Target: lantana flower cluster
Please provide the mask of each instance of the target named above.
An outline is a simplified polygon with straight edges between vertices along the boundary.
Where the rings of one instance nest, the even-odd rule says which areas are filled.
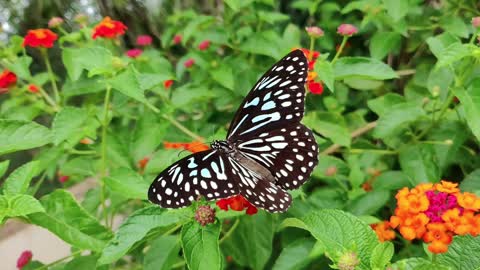
[[[473,236],[480,234],[480,199],[475,194],[467,192],[460,192],[458,184],[442,180],[441,182],[436,184],[428,183],[421,184],[411,189],[406,187],[398,191],[396,195],[397,203],[397,207],[388,224],[392,228],[397,229],[404,238],[408,240],[420,239],[429,244],[427,249],[433,253],[445,253],[448,249],[448,245],[452,242],[453,236],[470,234]],[[388,228],[382,228],[384,232]]]

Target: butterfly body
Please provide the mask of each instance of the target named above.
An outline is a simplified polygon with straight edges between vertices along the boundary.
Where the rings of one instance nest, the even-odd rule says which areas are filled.
[[[307,73],[307,59],[301,51],[296,50],[287,55],[262,76],[240,106],[229,129],[226,140],[216,140],[212,142],[211,149],[188,156],[173,164],[157,176],[149,190],[149,200],[166,208],[176,208],[188,206],[200,195],[209,200],[224,198],[240,194],[255,206],[271,212],[285,212],[291,204],[291,196],[286,190],[298,188],[307,180],[317,163],[318,148],[312,132],[300,122],[304,112],[305,84]]]

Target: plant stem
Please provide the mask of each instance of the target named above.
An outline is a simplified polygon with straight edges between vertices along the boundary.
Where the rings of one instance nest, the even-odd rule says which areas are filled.
[[[360,136],[365,133],[376,127],[377,123],[377,121],[373,121],[375,122],[371,122],[362,127],[355,130],[351,133],[351,138],[353,139]],[[320,153],[322,155],[328,155],[333,153],[337,151],[341,146],[342,145],[334,144],[332,145]]]
[[[163,236],[170,235],[172,234],[180,228],[182,228],[180,227],[184,224],[179,224],[177,225],[171,229],[166,232],[162,234]]]
[[[171,118],[165,114],[162,114],[161,117],[165,119],[187,135],[191,137],[195,140],[200,142],[204,142],[205,140],[204,138],[198,135],[191,131],[187,128],[177,121],[175,119]]]
[[[347,36],[343,36],[343,38],[340,46],[336,53],[336,54],[331,62],[332,66],[334,64],[342,52],[347,41],[349,37]]]
[[[108,109],[110,100],[111,92],[111,87],[108,83],[106,87],[106,92],[104,102],[103,112],[102,131],[101,155],[101,169],[102,167],[101,174],[101,178],[100,182],[101,186],[101,202],[103,210],[104,219],[107,227],[109,222],[105,201],[106,197],[105,183],[103,178],[107,175],[107,159],[106,155],[107,137],[107,131],[109,119],[108,114]]]
[[[44,48],[43,47],[40,51],[44,58],[47,69],[50,79],[52,87],[54,93],[54,97],[57,104],[59,104],[61,103],[59,93],[56,82],[54,73],[53,72],[50,62],[47,52],[48,51]]]
[[[42,88],[39,88],[39,91],[42,96],[49,105],[52,106],[52,107],[54,111],[58,112],[60,109],[58,105]]]
[[[309,50],[308,61],[312,61],[313,59],[314,47],[315,39],[314,37],[310,37],[310,45]]]
[[[185,265],[186,264],[185,261],[181,261],[177,263],[172,265],[171,268],[172,269],[179,268]]]
[[[35,269],[36,270],[41,270],[48,269],[48,268],[64,261],[65,260],[75,256],[81,254],[82,250],[78,250],[65,257],[59,259],[51,263],[47,264]]]
[[[223,237],[219,240],[219,244],[223,243],[227,238],[231,236],[231,235],[238,226],[240,222],[240,219],[237,218],[235,222],[232,226],[227,233],[225,233]]]

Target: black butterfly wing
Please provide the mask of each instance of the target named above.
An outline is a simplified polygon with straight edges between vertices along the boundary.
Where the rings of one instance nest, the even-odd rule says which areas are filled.
[[[305,86],[308,70],[308,65],[307,60],[304,54],[301,50],[295,50],[287,55],[267,71],[258,81],[239,107],[228,131],[227,139],[232,142],[248,137],[252,137],[255,133],[277,129],[293,123],[297,123],[302,119],[304,112]]]
[[[165,208],[177,208],[184,207],[189,205],[200,196],[204,197],[208,200],[212,200],[221,198],[225,198],[239,193],[238,185],[235,177],[231,177],[231,173],[232,169],[229,161],[226,156],[222,154],[217,150],[209,150],[193,154],[182,159],[173,164],[158,175],[151,185],[148,192],[148,200]]]
[[[240,194],[256,207],[261,208],[269,212],[275,213],[276,212],[285,212],[291,204],[291,195],[280,187],[269,181],[262,175],[255,171],[251,170],[243,165],[241,162],[229,157],[233,171],[232,172],[238,179],[238,185]]]
[[[309,178],[314,168],[318,163],[318,147],[312,132],[302,124],[299,123],[271,131],[262,132],[256,137],[246,141],[238,143],[236,147],[247,157],[257,162],[269,170],[271,174],[275,177],[275,184],[287,190],[299,188]]]

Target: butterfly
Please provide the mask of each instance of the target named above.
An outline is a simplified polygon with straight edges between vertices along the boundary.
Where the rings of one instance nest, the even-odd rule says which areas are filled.
[[[188,206],[201,195],[209,201],[224,198],[240,194],[256,207],[264,209],[269,212],[285,212],[291,204],[293,198],[286,190],[296,189],[306,182],[318,162],[318,147],[312,132],[300,122],[304,114],[305,86],[308,70],[307,58],[301,50],[294,50],[279,61],[260,78],[239,107],[229,128],[226,140],[216,140],[211,143],[211,149],[190,155],[171,165],[157,176],[149,188],[148,197],[150,201],[165,208],[179,208]]]

